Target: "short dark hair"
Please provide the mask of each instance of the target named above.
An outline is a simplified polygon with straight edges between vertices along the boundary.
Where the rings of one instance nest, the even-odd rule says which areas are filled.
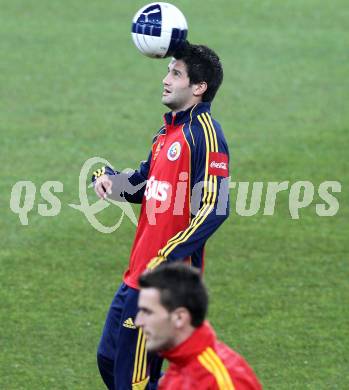
[[[197,327],[202,324],[206,316],[208,304],[208,295],[199,270],[180,262],[163,264],[153,270],[141,275],[139,279],[139,284],[140,288],[154,288],[160,291],[160,303],[170,312],[180,307],[186,308],[191,315],[191,325]]]
[[[203,81],[207,83],[207,89],[203,95],[202,101],[206,102],[210,102],[214,99],[215,95],[223,80],[223,67],[217,54],[211,49],[204,45],[198,45],[192,44],[187,41],[176,50],[173,56],[176,60],[182,60],[186,65],[190,84],[197,84]]]

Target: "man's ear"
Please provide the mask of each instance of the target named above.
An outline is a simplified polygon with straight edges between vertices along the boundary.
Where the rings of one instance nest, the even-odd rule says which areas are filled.
[[[182,307],[180,307],[178,308],[172,312],[172,316],[174,324],[174,326],[178,329],[182,328],[187,325],[191,323],[191,316],[189,312],[186,308]]]
[[[206,92],[207,88],[208,87],[206,81],[205,83],[204,81],[197,84],[193,84],[193,95],[196,96],[201,96]]]

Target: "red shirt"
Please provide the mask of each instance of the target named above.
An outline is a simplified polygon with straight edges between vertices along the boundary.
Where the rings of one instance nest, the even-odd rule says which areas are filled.
[[[139,276],[143,273],[151,259],[157,256],[162,256],[168,261],[183,260],[198,268],[203,269],[204,263],[204,247],[207,240],[229,215],[228,166],[229,162],[228,149],[221,127],[211,116],[209,103],[201,103],[174,116],[170,113],[165,115],[165,125],[155,137],[149,157],[131,177],[130,184],[146,183],[134,197],[126,196],[127,201],[142,203],[139,221],[131,253],[129,266],[124,275],[124,283],[133,288],[137,288]],[[196,202],[191,202],[192,198],[198,198]]]
[[[224,344],[218,341],[213,330],[207,321],[203,325],[196,329],[192,335],[185,341],[173,349],[162,353],[163,357],[169,360],[170,364],[168,369],[160,381],[158,390],[261,390],[262,387],[252,369],[242,357],[237,353]]]

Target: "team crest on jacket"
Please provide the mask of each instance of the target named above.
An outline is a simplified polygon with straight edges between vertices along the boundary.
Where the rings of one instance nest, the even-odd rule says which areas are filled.
[[[180,155],[181,151],[181,146],[180,142],[176,141],[178,142],[174,142],[169,148],[167,153],[167,157],[170,161],[174,161],[178,159]]]

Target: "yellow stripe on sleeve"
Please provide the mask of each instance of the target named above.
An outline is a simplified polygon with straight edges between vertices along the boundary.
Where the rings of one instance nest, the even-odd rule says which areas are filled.
[[[206,115],[206,116],[210,124],[214,137],[215,151],[217,152],[219,151],[218,146],[217,137],[215,129],[213,125],[212,120],[210,116],[210,114],[209,116],[207,112]]]
[[[214,151],[215,152],[217,151],[215,146],[213,133],[214,131],[211,127],[209,122],[205,114],[203,114],[201,115],[199,120],[204,122],[208,130],[210,145],[210,151]]]
[[[200,223],[201,219],[207,215],[212,207],[209,205],[204,205],[206,206],[202,207],[196,216],[192,221],[189,226],[186,230],[180,232],[180,236],[177,239],[173,240],[173,239],[169,241],[165,247],[160,251],[160,255],[167,257],[169,253],[173,250],[175,246],[180,243],[187,239],[191,234],[193,229]]]
[[[230,389],[234,389],[234,388],[231,377],[230,376],[227,369],[224,365],[222,361],[217,354],[211,347],[207,348],[207,353],[218,368],[219,370],[222,374],[226,383],[231,385]]]
[[[204,131],[205,140],[206,146],[205,167],[204,186],[204,195],[202,200],[204,204],[205,203],[208,191],[207,190],[208,176],[209,156],[211,150],[211,146],[209,142],[208,130],[207,129],[205,125],[200,116],[198,116],[198,118],[201,124]]]
[[[201,365],[214,376],[218,386],[219,390],[234,390],[235,388],[233,384],[230,376],[226,368],[216,353],[212,350],[213,349],[209,347],[198,356],[198,360]]]

